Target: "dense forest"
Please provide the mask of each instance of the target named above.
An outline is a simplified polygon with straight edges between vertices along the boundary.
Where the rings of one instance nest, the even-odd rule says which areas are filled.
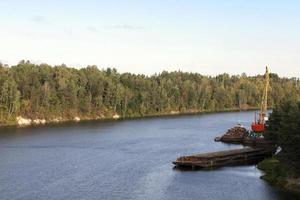
[[[275,185],[280,186],[287,189],[295,192],[300,193],[300,101],[293,98],[288,97],[283,101],[275,106],[268,122],[266,131],[264,135],[265,139],[270,142],[275,144],[281,148],[281,151],[276,155],[273,158],[267,159],[258,164],[258,168],[264,170],[265,174],[262,178]]]
[[[265,138],[271,142],[276,144],[282,148],[282,150],[277,157],[281,161],[286,164],[293,167],[297,172],[300,176],[300,101],[295,100],[288,97],[288,99],[275,106],[268,122],[267,130],[265,134]]]
[[[78,69],[72,68],[65,65],[53,66],[45,64],[34,64],[27,61],[22,61],[15,66],[7,66],[0,63],[0,124],[4,124],[15,120],[18,115],[33,119],[37,118],[50,119],[58,117],[66,119],[73,119],[75,115],[84,118],[92,118],[110,116],[117,114],[123,117],[133,117],[174,113],[213,111],[220,111],[234,109],[245,109],[258,107],[260,103],[263,84],[263,75],[254,76],[221,74],[217,76],[205,76],[195,73],[187,73],[178,71],[172,72],[164,72],[150,76],[127,73],[118,73],[116,69],[100,69],[94,66]],[[281,78],[274,74],[270,74],[270,85],[269,106],[273,106],[287,96],[293,96],[299,100],[300,94],[300,83],[298,78]]]

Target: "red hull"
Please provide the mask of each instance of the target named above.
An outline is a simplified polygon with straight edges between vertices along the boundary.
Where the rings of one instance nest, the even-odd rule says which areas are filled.
[[[251,128],[253,132],[260,133],[265,131],[265,125],[263,124],[252,123]]]

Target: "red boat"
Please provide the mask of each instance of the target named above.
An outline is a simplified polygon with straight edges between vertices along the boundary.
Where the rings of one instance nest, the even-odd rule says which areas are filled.
[[[253,122],[251,125],[251,127],[252,131],[257,133],[261,133],[265,131],[265,124],[260,124]]]

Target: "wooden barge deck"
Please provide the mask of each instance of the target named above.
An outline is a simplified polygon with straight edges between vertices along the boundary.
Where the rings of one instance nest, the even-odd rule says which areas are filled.
[[[209,153],[197,154],[189,156],[184,156],[178,158],[172,163],[178,167],[204,168],[213,168],[220,167],[228,165],[243,164],[250,164],[257,163],[267,157],[271,157],[273,151],[265,148],[253,148],[247,147],[245,148],[230,150],[221,151]]]

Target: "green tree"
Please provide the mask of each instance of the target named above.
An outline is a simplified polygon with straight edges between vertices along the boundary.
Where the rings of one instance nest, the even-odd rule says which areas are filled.
[[[289,164],[295,168],[300,172],[300,112],[300,102],[294,99],[289,98],[283,101],[278,105],[276,107],[271,114],[266,133],[266,139],[278,145],[282,148],[282,152],[279,155],[279,159],[285,163]]]
[[[151,76],[139,75],[128,73],[119,74],[115,68],[100,69],[96,66],[87,66],[86,68],[76,69],[62,65],[52,67],[46,64],[37,65],[26,61],[21,61],[16,65],[10,67],[0,64],[0,113],[0,121],[13,120],[18,114],[29,118],[53,118],[62,117],[70,120],[76,115],[89,118],[105,115],[110,116],[116,112],[124,117],[131,116],[139,116],[170,113],[172,111],[186,112],[191,111],[211,111],[255,107],[259,107],[261,99],[261,93],[263,85],[263,76],[249,76],[245,74],[234,76],[227,74],[222,74],[214,77],[201,75],[196,73],[187,73],[178,71],[155,74]],[[274,74],[270,74],[271,86],[269,100],[271,107],[280,102],[287,96],[300,100],[300,88],[299,79],[293,78],[281,78]]]

